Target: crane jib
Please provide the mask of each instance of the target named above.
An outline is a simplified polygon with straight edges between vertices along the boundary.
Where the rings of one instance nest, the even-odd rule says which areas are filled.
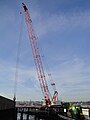
[[[45,102],[46,100],[46,105],[50,105],[51,103],[50,97],[52,99],[49,91],[45,75],[43,67],[41,58],[39,49],[38,48],[37,41],[34,31],[32,24],[32,21],[30,15],[26,6],[23,2],[22,4],[23,8],[24,8],[25,14],[25,19],[27,27],[27,29],[31,45],[33,56],[37,72],[38,77],[40,84],[42,92],[44,96]],[[56,97],[57,96],[57,92],[55,92],[53,97]]]

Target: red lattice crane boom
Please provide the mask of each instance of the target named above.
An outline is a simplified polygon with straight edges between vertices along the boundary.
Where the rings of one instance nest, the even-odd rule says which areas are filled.
[[[47,106],[48,105],[52,104],[50,102],[50,94],[46,80],[46,79],[43,67],[40,55],[40,52],[38,48],[37,41],[34,31],[32,24],[32,19],[31,21],[30,15],[26,6],[23,2],[22,5],[24,9],[25,15],[25,19],[27,27],[27,31],[28,31],[29,38],[31,45],[33,55],[35,64],[36,66],[37,73],[41,88],[42,92],[44,96],[44,98],[46,102]]]

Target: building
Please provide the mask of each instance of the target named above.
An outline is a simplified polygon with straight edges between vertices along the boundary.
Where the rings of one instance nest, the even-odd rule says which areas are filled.
[[[16,111],[15,113],[14,101],[4,97],[0,96],[0,120],[17,120],[15,119],[15,115]]]

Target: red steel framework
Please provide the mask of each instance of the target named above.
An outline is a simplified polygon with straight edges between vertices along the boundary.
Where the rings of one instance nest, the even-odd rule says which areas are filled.
[[[50,97],[55,103],[56,99],[56,96],[57,98],[58,92],[56,91],[54,91],[54,94],[52,98],[51,98],[47,83],[43,67],[41,59],[40,52],[38,48],[37,41],[34,31],[32,24],[32,21],[30,15],[26,6],[23,2],[22,5],[24,9],[25,15],[25,19],[27,27],[27,31],[28,31],[29,38],[31,45],[33,55],[36,68],[38,77],[40,84],[42,92],[44,96],[45,102],[46,100],[46,105],[50,105],[51,103]]]

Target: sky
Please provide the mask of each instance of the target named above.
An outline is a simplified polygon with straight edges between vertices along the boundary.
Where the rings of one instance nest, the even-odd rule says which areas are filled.
[[[42,92],[40,86],[36,71],[29,40],[25,20],[25,16],[24,12],[22,8],[22,2],[25,3],[29,11],[29,13],[33,22],[33,26],[38,43],[38,46],[40,51],[47,82],[51,94],[53,94],[53,89],[51,85],[52,81],[47,75],[51,73],[53,82],[55,82],[57,91],[59,92],[58,98],[63,101],[90,101],[90,52],[89,54],[90,48],[90,0],[17,0],[0,0],[0,95],[8,98],[13,99],[14,93],[15,91],[16,95],[16,100],[25,100],[23,101],[32,100],[42,100],[43,98]],[[17,58],[17,54],[19,42],[20,40],[20,44],[19,48],[20,52],[19,57],[18,68],[16,70]],[[17,83],[15,88],[15,76]],[[15,75],[17,70],[17,77]]]

